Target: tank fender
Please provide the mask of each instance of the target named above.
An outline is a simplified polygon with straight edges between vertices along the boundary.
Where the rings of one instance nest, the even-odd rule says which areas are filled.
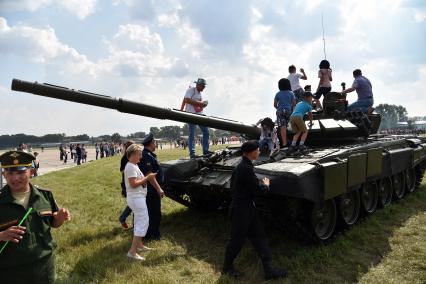
[[[383,154],[383,148],[372,148],[367,150],[367,178],[371,178],[380,176],[382,173],[382,161],[383,157],[382,152]]]
[[[322,172],[324,184],[324,200],[330,199],[345,193],[347,188],[347,163],[344,159],[340,161],[333,161],[321,164],[322,168]]]
[[[389,151],[391,159],[391,163],[392,175],[399,173],[413,166],[413,154],[414,152],[412,148],[404,148],[400,149],[396,149],[392,150]]]
[[[348,157],[347,180],[347,187],[349,188],[364,183],[366,179],[367,169],[367,153],[357,153],[359,154],[355,154]]]
[[[413,165],[415,166],[422,162],[422,161],[426,159],[425,147],[421,144],[422,145],[417,145],[417,148],[414,149],[413,156]]]

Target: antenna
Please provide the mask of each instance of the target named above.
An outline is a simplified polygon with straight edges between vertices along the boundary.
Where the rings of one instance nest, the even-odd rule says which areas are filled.
[[[323,13],[321,13],[322,21],[322,25],[323,41],[323,47],[324,55],[324,59],[327,59],[326,54],[325,38],[324,24],[323,17]]]

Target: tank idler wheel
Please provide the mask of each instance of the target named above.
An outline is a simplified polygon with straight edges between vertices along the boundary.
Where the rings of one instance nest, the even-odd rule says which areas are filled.
[[[409,168],[411,169],[407,169],[404,173],[405,176],[406,192],[411,193],[415,191],[416,187],[416,177],[414,168]]]
[[[368,182],[362,186],[360,192],[361,200],[361,204],[363,209],[366,214],[370,214],[374,213],[377,208],[378,200],[379,198],[379,194],[376,182]]]
[[[401,173],[394,175],[392,178],[393,190],[393,194],[394,200],[398,200],[403,198],[405,193],[405,184],[404,177],[403,173]]]
[[[320,205],[315,205],[312,211],[311,218],[311,222],[314,234],[319,240],[324,242],[331,238],[334,232],[336,226],[337,218],[337,213],[336,204],[334,199],[329,199],[325,201]]]
[[[379,183],[379,204],[382,208],[389,205],[390,204],[392,200],[393,190],[392,185],[392,181],[390,177],[386,177],[386,178],[381,179]]]
[[[338,206],[340,219],[342,220],[344,225],[350,226],[356,223],[359,217],[360,211],[360,205],[361,207],[359,191],[357,190],[353,190],[342,195],[337,198],[337,202]]]

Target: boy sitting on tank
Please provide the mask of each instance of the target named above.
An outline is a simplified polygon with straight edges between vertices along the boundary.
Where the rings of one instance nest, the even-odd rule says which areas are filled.
[[[291,145],[288,150],[289,153],[295,152],[297,150],[304,151],[308,148],[304,144],[308,134],[308,130],[304,121],[304,117],[307,113],[310,121],[310,125],[313,125],[312,118],[313,120],[312,111],[312,101],[313,95],[309,92],[304,92],[304,100],[300,102],[296,105],[293,113],[291,114],[290,119],[291,128],[294,134],[293,139]],[[301,135],[300,143],[298,147],[296,148],[297,141]]]
[[[260,124],[261,128],[261,133],[259,143],[259,147],[261,152],[267,152],[272,155],[272,153],[278,145],[277,132],[275,127],[275,123],[273,122],[271,118],[267,117],[266,118],[259,120],[257,124],[256,125]]]

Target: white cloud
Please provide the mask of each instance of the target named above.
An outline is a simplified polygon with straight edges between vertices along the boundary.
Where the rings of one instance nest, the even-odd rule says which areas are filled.
[[[426,10],[415,10],[414,14],[414,18],[417,23],[421,23],[426,20]]]
[[[54,64],[56,60],[60,60],[63,65],[63,69],[70,73],[78,73],[82,71],[82,69],[94,67],[87,59],[84,55],[79,54],[75,49],[59,41],[52,27],[39,28],[35,28],[28,26],[23,26],[19,25],[11,27],[8,24],[5,18],[0,17],[0,53],[19,55],[19,56],[28,58],[30,60],[38,64],[45,64],[47,65]]]
[[[0,3],[0,10],[5,11],[27,11],[34,12],[42,7],[55,6],[59,7],[68,11],[76,16],[80,19],[83,19],[94,12],[97,0],[40,0],[2,0]]]

